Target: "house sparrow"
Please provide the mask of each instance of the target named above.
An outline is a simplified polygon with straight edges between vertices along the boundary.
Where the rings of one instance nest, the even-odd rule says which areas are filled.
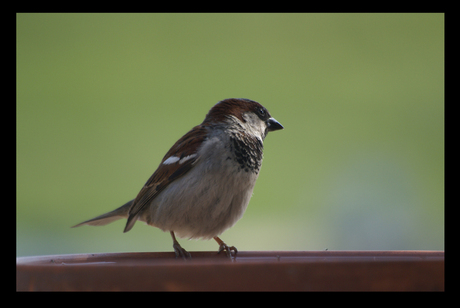
[[[74,227],[84,225],[101,226],[122,218],[128,218],[124,232],[130,231],[137,219],[164,231],[170,232],[176,257],[189,258],[190,254],[177,241],[175,235],[182,238],[215,239],[219,245],[218,253],[224,250],[229,257],[237,253],[237,249],[226,245],[218,236],[233,225],[242,217],[249,203],[261,166],[263,155],[263,141],[268,132],[283,129],[282,125],[272,117],[266,108],[252,100],[231,98],[219,102],[212,107],[201,124],[195,127],[177,141],[166,154],[157,169],[145,184],[135,199],[112,211],[76,225]]]

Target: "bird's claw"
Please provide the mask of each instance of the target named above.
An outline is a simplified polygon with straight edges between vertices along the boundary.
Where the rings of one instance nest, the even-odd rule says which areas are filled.
[[[191,259],[191,256],[189,252],[182,248],[178,241],[176,240],[175,235],[173,231],[170,231],[171,236],[173,240],[173,246],[176,258],[176,259],[181,257],[183,260]]]
[[[234,246],[230,246],[230,247],[217,236],[215,236],[214,239],[219,245],[218,255],[220,252],[225,251],[225,252],[227,256],[228,257],[233,260],[232,258],[237,254],[238,250]],[[233,256],[232,255],[232,250],[233,252]]]
[[[236,255],[238,251],[236,247],[234,246],[228,246],[227,244],[223,243],[219,246],[218,254],[220,254],[224,250],[227,256],[227,257],[231,258],[235,256],[237,256]]]
[[[181,247],[179,243],[174,243],[173,246],[176,258],[181,258],[185,260],[190,259],[191,259],[191,254],[183,248]]]

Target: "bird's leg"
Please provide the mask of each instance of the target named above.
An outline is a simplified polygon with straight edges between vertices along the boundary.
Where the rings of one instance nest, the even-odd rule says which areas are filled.
[[[232,250],[234,253],[234,255],[236,255],[238,251],[236,247],[232,246],[230,247],[218,237],[217,236],[212,238],[219,244],[219,247],[218,254],[223,251],[225,250],[226,255],[230,258],[232,258]]]
[[[181,258],[185,259],[183,260],[191,258],[191,254],[184,249],[183,249],[177,240],[176,241],[175,235],[173,231],[170,231],[173,241],[173,247],[175,252],[176,258],[182,257]]]

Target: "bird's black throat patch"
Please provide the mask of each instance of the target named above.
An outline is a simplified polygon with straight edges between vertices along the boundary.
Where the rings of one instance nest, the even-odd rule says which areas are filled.
[[[257,138],[248,135],[243,133],[232,133],[230,136],[230,149],[234,156],[233,158],[239,165],[241,169],[247,172],[252,172],[257,174],[259,172],[262,161],[263,155],[263,143]]]

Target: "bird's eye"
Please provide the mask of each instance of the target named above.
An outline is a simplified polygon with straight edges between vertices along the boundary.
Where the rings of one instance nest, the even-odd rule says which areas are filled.
[[[263,108],[259,108],[258,111],[259,113],[262,117],[265,116],[265,110]]]

